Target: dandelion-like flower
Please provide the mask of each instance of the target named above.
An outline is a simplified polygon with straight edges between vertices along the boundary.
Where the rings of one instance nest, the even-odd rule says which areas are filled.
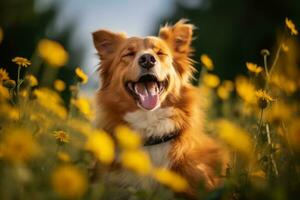
[[[232,82],[227,80],[228,81],[224,81],[218,88],[217,91],[217,95],[223,100],[225,100],[229,98],[230,97],[230,93],[233,91],[234,87],[233,83]]]
[[[257,92],[255,93],[258,98],[258,103],[259,107],[263,109],[267,107],[268,103],[272,102],[273,101],[275,100],[265,91],[263,90],[257,90],[259,91],[255,91]]]
[[[281,48],[282,46],[282,50],[285,52],[288,52],[289,51],[289,47],[284,43],[282,43]]]
[[[238,77],[237,77],[235,84],[236,84],[236,90],[238,94],[246,103],[251,104],[255,104],[256,100],[255,95],[255,86],[246,78],[242,76]]]
[[[79,198],[86,192],[87,186],[87,179],[83,172],[78,168],[72,165],[64,165],[57,168],[56,168],[52,174],[51,179],[52,186],[54,190],[59,196],[63,198],[74,199],[81,199]]]
[[[291,20],[287,18],[285,20],[286,27],[290,30],[292,36],[293,35],[298,35],[298,30],[297,30],[295,25],[292,20]]]
[[[0,68],[0,83],[6,80],[9,80],[9,76],[6,70],[2,68]]]
[[[141,144],[142,142],[140,137],[137,133],[125,126],[118,126],[115,131],[116,138],[121,146],[122,148],[129,149],[136,149],[141,146]]]
[[[4,136],[2,145],[3,149],[2,152],[5,159],[13,163],[23,163],[30,160],[34,157],[38,155],[40,152],[40,148],[37,142],[30,132],[27,130],[16,128],[15,128],[11,130],[7,130],[7,132]]]
[[[71,99],[71,104],[75,106],[82,114],[89,119],[93,119],[94,115],[94,114],[91,108],[90,102],[88,98],[81,97],[77,99]]]
[[[53,133],[55,138],[56,138],[58,142],[63,143],[68,143],[70,141],[70,137],[69,134],[64,131],[60,130],[58,131],[54,131],[54,133]]]
[[[87,83],[88,79],[88,77],[78,66],[75,70],[76,75],[80,83],[84,84]]]
[[[141,150],[125,150],[121,155],[121,162],[123,166],[124,167],[137,173],[141,175],[145,175],[149,174],[152,168],[151,162],[148,154],[145,152]]]
[[[85,145],[86,150],[87,150],[93,153],[95,157],[105,164],[110,164],[114,159],[114,143],[111,137],[106,133],[102,131],[94,131],[88,135],[87,141]]]
[[[21,57],[16,57],[12,59],[12,63],[13,62],[22,67],[27,67],[31,65],[31,63],[28,59]]]
[[[37,50],[38,49],[39,56],[42,58],[48,63],[50,64],[50,66],[56,67],[60,67],[64,66],[67,62],[69,57],[68,53],[66,51],[63,46],[59,43],[58,42],[46,39],[42,39],[38,44]]]
[[[183,177],[176,173],[165,168],[158,168],[153,171],[153,175],[156,180],[162,184],[163,184],[169,187],[176,192],[181,192],[185,191],[188,187],[188,182]]]
[[[211,88],[215,88],[220,84],[220,80],[219,77],[213,74],[205,74],[203,77],[203,81],[204,85]]]
[[[257,75],[264,70],[263,69],[263,68],[259,66],[256,64],[249,62],[248,63],[247,61],[246,66],[248,70],[256,75]]]
[[[65,82],[59,79],[58,79],[56,80],[55,80],[53,85],[55,90],[59,91],[60,92],[64,91],[66,87],[66,86]]]
[[[245,131],[239,126],[227,120],[223,119],[218,121],[217,122],[217,129],[219,138],[225,142],[231,147],[236,150],[245,155],[250,155],[252,150],[253,146],[251,139],[248,133]]]
[[[34,87],[38,85],[38,81],[35,76],[31,75],[27,75],[25,78],[28,82],[30,86],[30,87]]]
[[[209,70],[213,70],[214,65],[212,60],[211,59],[207,54],[202,54],[204,55],[201,55],[200,59],[204,66]]]

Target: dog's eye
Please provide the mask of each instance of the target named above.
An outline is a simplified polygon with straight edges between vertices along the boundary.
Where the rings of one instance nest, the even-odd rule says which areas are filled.
[[[157,55],[162,56],[168,55],[165,53],[161,50],[160,49],[157,53]]]
[[[132,51],[130,52],[129,52],[123,55],[123,57],[125,57],[134,56],[135,54],[136,53]]]

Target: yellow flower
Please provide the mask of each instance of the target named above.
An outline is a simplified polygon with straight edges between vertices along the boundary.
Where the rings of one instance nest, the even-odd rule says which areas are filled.
[[[20,115],[18,108],[14,107],[9,104],[2,104],[1,107],[0,111],[0,115],[2,115],[12,120],[18,120]]]
[[[203,78],[203,82],[205,86],[212,88],[216,88],[220,83],[220,81],[219,77],[213,74],[212,74],[206,73],[208,74],[204,74]]]
[[[52,174],[51,179],[52,186],[54,190],[60,197],[64,198],[75,199],[79,199],[83,196],[87,189],[87,179],[83,172],[81,170],[74,166],[70,165],[62,165],[64,166],[60,166],[54,170]]]
[[[288,105],[280,101],[278,102],[276,102],[270,107],[266,110],[266,114],[265,114],[267,121],[272,122],[281,122],[281,120],[286,121],[290,120],[294,112],[291,106]]]
[[[204,66],[209,70],[213,70],[214,67],[213,62],[210,57],[206,54],[202,54],[204,55],[201,55],[200,59]]]
[[[20,66],[25,67],[29,67],[27,66],[31,65],[31,63],[28,59],[21,57],[16,57],[12,59],[12,63],[13,62]]]
[[[150,159],[147,153],[141,150],[126,150],[122,152],[121,156],[121,160],[122,166],[137,173],[141,175],[145,175],[149,174],[152,168]]]
[[[230,94],[233,90],[233,84],[232,82],[227,80],[228,81],[224,81],[218,88],[217,91],[217,95],[223,100],[225,100],[229,98],[230,96]]]
[[[87,83],[88,79],[88,77],[78,66],[75,70],[76,75],[80,83],[84,84]]]
[[[237,76],[236,83],[236,89],[239,96],[247,103],[252,104],[256,103],[256,98],[255,93],[256,91],[254,85],[250,83],[250,81],[246,78],[242,76],[238,77]]]
[[[1,83],[6,80],[9,80],[9,76],[6,70],[2,68],[0,68],[0,83]]]
[[[221,120],[217,121],[217,129],[219,138],[225,142],[234,149],[246,155],[250,155],[253,148],[252,142],[250,137],[249,134],[240,127],[237,125],[229,121],[225,120]]]
[[[112,139],[108,134],[103,131],[102,131],[98,130],[100,131],[95,131],[89,134],[86,142],[85,147],[87,150],[92,152],[99,160],[105,164],[110,164],[114,159],[114,143]]]
[[[292,36],[293,35],[298,35],[298,32],[295,25],[292,21],[293,20],[291,20],[287,18],[285,20],[286,27],[290,30]]]
[[[0,26],[0,45],[3,40],[4,35],[3,30]]]
[[[257,75],[264,70],[263,69],[263,68],[259,66],[256,64],[249,62],[248,63],[247,61],[246,66],[248,70],[256,75]]]
[[[54,86],[55,90],[59,91],[60,92],[64,91],[66,87],[66,86],[65,82],[59,79],[58,79],[54,81]]]
[[[27,81],[28,81],[30,86],[33,87],[38,85],[38,81],[35,76],[31,75],[28,75],[25,77]]]
[[[140,136],[137,133],[125,126],[118,126],[115,131],[115,136],[122,148],[129,149],[136,149],[141,146],[142,141],[141,140]]]
[[[59,130],[60,131],[55,131],[53,132],[54,136],[57,140],[58,142],[63,143],[67,143],[71,140],[70,139],[69,133],[68,135],[65,131]]]
[[[94,115],[93,111],[92,111],[90,103],[88,98],[81,97],[77,99],[71,99],[71,104],[73,105],[83,114],[89,119],[93,119]]]
[[[61,97],[57,94],[58,93],[47,88],[40,88],[35,90],[34,91],[34,96],[35,94],[37,98],[37,102],[46,110],[57,115],[59,117],[63,119],[66,118],[67,114],[67,112],[65,108],[62,104],[63,104]]]
[[[68,56],[68,54],[62,45],[57,42],[50,40],[46,39],[42,39],[38,44],[38,52],[41,57],[42,58],[53,67],[61,67],[65,65],[68,61],[69,54]]]
[[[266,100],[268,102],[274,101],[274,99],[268,94],[267,93],[265,90],[261,90],[261,89],[257,91],[256,92],[256,96],[260,99]]]
[[[289,47],[284,43],[282,43],[281,48],[282,46],[282,50],[285,52],[288,52],[289,51]]]
[[[3,156],[5,159],[13,163],[23,163],[30,160],[35,157],[40,153],[40,149],[39,145],[35,139],[29,131],[27,130],[22,129],[18,128],[12,128],[14,129],[7,130],[5,135],[4,136],[2,144],[3,150],[2,149]]]
[[[3,99],[8,99],[9,97],[9,92],[7,88],[1,85],[3,84],[0,84],[0,85],[0,100]]]
[[[156,180],[162,184],[163,184],[169,187],[176,192],[182,192],[188,189],[188,182],[183,177],[176,173],[167,169],[163,168],[158,168],[153,171],[153,175]]]
[[[70,162],[71,158],[70,158],[69,154],[63,151],[59,151],[58,153],[57,151],[57,156],[60,161],[66,162]]]

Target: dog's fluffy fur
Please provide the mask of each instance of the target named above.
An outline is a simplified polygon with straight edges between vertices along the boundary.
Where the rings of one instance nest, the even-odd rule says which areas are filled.
[[[192,51],[191,47],[193,26],[182,20],[171,26],[167,25],[161,28],[158,37],[128,37],[122,33],[115,33],[105,30],[100,30],[93,33],[94,44],[100,57],[100,74],[101,86],[96,98],[98,111],[96,123],[98,127],[103,129],[112,134],[116,126],[124,124],[139,132],[142,137],[146,139],[151,136],[162,136],[178,129],[181,135],[168,142],[151,146],[145,148],[149,153],[155,165],[164,166],[177,172],[188,180],[190,188],[185,192],[190,195],[194,195],[197,188],[202,182],[208,191],[221,185],[220,175],[224,172],[228,159],[226,152],[215,140],[205,134],[203,129],[204,117],[200,106],[201,102],[198,89],[189,84],[194,70],[192,61],[189,57]],[[137,93],[133,94],[128,87],[128,82],[137,82],[144,71],[139,63],[140,57],[146,53],[152,55],[156,60],[155,64],[149,71],[162,83],[166,83],[155,101],[151,100],[151,106],[142,101]]]

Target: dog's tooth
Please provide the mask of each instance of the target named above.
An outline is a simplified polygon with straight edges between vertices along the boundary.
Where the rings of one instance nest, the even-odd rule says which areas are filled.
[[[129,89],[133,91],[133,83],[128,83],[128,85]]]

